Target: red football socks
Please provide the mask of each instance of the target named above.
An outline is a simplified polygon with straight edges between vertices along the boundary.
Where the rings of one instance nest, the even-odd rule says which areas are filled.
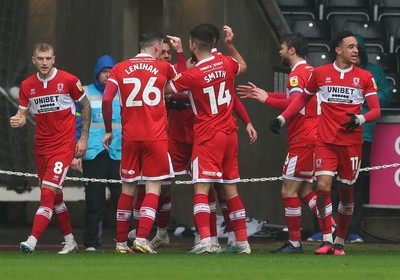
[[[126,242],[129,229],[130,221],[132,214],[133,202],[134,196],[129,195],[124,193],[122,193],[119,199],[117,207],[116,239],[116,241],[120,243],[125,242]]]
[[[149,236],[154,223],[155,218],[156,214],[156,210],[158,205],[159,197],[157,194],[151,193],[147,193],[143,201],[142,206],[140,209],[140,217],[139,226],[137,230],[137,237],[140,238],[144,238],[148,239]]]
[[[194,197],[194,218],[197,229],[200,236],[200,240],[211,236],[210,229],[210,208],[208,198],[208,196],[204,194],[195,194]]]
[[[241,200],[239,196],[236,196],[226,202],[229,210],[229,217],[231,221],[233,230],[235,232],[236,240],[237,242],[246,241],[247,241],[246,219],[246,215],[244,207]]]
[[[63,194],[62,192],[58,194],[56,194],[55,198],[54,207],[54,211],[56,215],[57,225],[59,229],[63,236],[65,236],[72,233],[72,229],[69,211],[68,210],[64,202],[63,198]]]
[[[41,188],[41,192],[40,205],[36,213],[34,218],[32,231],[30,235],[34,236],[38,241],[44,231],[47,227],[51,219],[53,212],[55,197],[55,193],[51,190],[48,188]]]
[[[302,213],[301,208],[299,197],[295,196],[297,197],[288,197],[283,199],[283,201],[285,208],[285,220],[288,228],[289,236],[289,240],[294,242],[297,241],[301,241],[301,217]]]

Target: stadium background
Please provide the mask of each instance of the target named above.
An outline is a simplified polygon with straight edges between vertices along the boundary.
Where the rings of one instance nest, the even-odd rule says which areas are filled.
[[[98,57],[107,53],[119,61],[133,56],[139,51],[137,38],[141,32],[152,29],[168,34],[180,36],[188,58],[187,46],[189,29],[202,22],[211,22],[220,27],[227,23],[233,28],[235,35],[234,43],[248,64],[248,72],[237,79],[237,85],[251,81],[268,91],[284,91],[288,69],[281,67],[278,53],[280,35],[300,27],[300,22],[307,25],[300,30],[307,33],[307,27],[324,27],[310,30],[309,39],[314,53],[309,56],[314,65],[325,63],[330,54],[326,47],[332,33],[331,23],[326,18],[326,13],[333,2],[345,3],[340,13],[355,11],[368,12],[370,22],[375,22],[373,7],[378,7],[379,1],[371,0],[353,1],[303,0],[294,1],[282,0],[83,0],[1,0],[0,8],[0,170],[5,170],[35,173],[32,146],[34,126],[33,119],[23,130],[12,130],[9,126],[9,117],[16,112],[18,102],[15,98],[16,92],[13,87],[18,86],[24,78],[35,72],[30,60],[32,45],[39,40],[47,40],[54,43],[56,48],[56,67],[73,73],[79,77],[84,85],[93,82],[93,68]],[[259,135],[256,143],[250,146],[243,124],[239,122],[239,162],[241,178],[267,178],[280,175],[287,148],[286,133],[275,136],[267,128],[270,121],[278,112],[259,103],[243,100],[244,104]],[[284,224],[284,211],[280,196],[281,181],[263,181],[240,183],[239,188],[248,216],[274,224]],[[0,189],[15,192],[15,201],[4,201],[0,196],[0,227],[11,225],[27,226],[31,223],[38,204],[38,198],[18,199],[37,186],[37,179],[16,176],[0,175]],[[367,224],[370,230],[387,234],[400,237],[398,209],[367,209]],[[188,185],[179,185],[174,188],[173,208],[171,225],[192,225],[192,188]],[[391,79],[394,93],[392,108],[399,108],[396,94],[398,77],[396,49],[389,50],[389,44],[386,40],[379,60]],[[72,198],[67,204],[71,212],[74,227],[84,227],[83,215],[84,203]],[[304,218],[301,225],[308,230],[313,228],[311,212],[303,206]],[[81,182],[67,181],[65,188],[75,188],[83,186]],[[218,48],[224,53],[222,33]],[[110,227],[114,218],[109,215],[107,219]],[[328,24],[329,28],[327,33],[322,32]],[[351,3],[361,2],[359,8]],[[394,61],[396,66],[385,64]],[[70,176],[79,176],[71,171]],[[393,17],[400,19],[400,13]]]

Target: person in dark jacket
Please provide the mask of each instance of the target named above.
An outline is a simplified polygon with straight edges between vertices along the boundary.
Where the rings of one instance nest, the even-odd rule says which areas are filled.
[[[350,242],[364,242],[360,228],[363,217],[363,204],[369,202],[369,172],[361,172],[354,186],[354,207],[353,218],[350,227],[347,239]],[[358,42],[359,54],[359,59],[357,66],[370,72],[373,76],[377,85],[378,89],[377,93],[379,98],[380,107],[386,107],[390,104],[391,96],[391,87],[382,68],[369,62],[366,48],[363,37],[357,34],[355,36]],[[376,125],[376,122],[364,123],[363,138],[364,142],[362,148],[362,157],[361,168],[370,167],[370,156],[374,133]],[[364,102],[361,113],[364,114],[369,111],[368,105]]]

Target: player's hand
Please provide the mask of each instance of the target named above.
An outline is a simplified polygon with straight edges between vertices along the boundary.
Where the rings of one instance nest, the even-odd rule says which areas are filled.
[[[224,32],[226,32],[225,40],[225,44],[232,44],[233,42],[234,34],[232,28],[227,25],[224,25],[223,28]]]
[[[255,142],[257,139],[257,132],[254,128],[250,122],[246,127],[246,130],[250,138],[250,144],[256,143]]]
[[[17,115],[10,117],[10,126],[13,128],[19,128],[24,126],[26,122],[26,118],[23,116],[17,114]]]
[[[256,85],[250,82],[247,83],[250,85],[241,85],[237,86],[236,91],[237,89],[237,94],[240,95],[240,98],[246,98],[255,99],[262,103],[265,103],[265,101],[268,97],[268,93],[262,89],[257,87]]]
[[[182,41],[181,43],[181,38],[174,36],[167,35],[167,39],[168,38],[170,39],[170,43],[176,52],[183,52]]]
[[[270,130],[275,134],[279,134],[280,132],[281,127],[284,125],[285,121],[283,117],[282,116],[278,116],[278,117],[272,120],[269,126]]]
[[[103,146],[109,153],[109,146],[112,142],[113,137],[113,133],[106,133],[103,138],[102,140]]]
[[[75,158],[80,158],[86,153],[87,149],[87,138],[81,136],[81,137],[78,141],[75,148]]]
[[[82,166],[82,160],[81,158],[77,159],[79,158],[74,158],[72,161],[70,166],[72,170],[76,171],[81,172],[83,171]]]
[[[347,116],[350,116],[350,120],[347,122],[340,125],[345,128],[346,128],[346,130],[350,132],[354,130],[360,126],[364,123],[363,118],[361,115],[358,115],[350,113],[346,113]]]

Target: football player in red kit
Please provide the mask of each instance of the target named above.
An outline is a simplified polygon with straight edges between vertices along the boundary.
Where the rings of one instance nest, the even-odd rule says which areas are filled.
[[[198,62],[195,67],[179,74],[166,88],[167,92],[183,92],[190,89],[190,99],[195,116],[194,125],[194,141],[192,157],[192,175],[194,186],[194,218],[201,240],[190,252],[194,254],[212,253],[212,246],[210,228],[210,208],[208,198],[211,182],[223,183],[233,228],[237,239],[236,245],[228,249],[227,253],[239,253],[250,254],[251,250],[247,238],[244,207],[237,192],[236,183],[240,180],[239,176],[237,156],[238,145],[236,121],[232,114],[233,107],[232,96],[234,92],[234,77],[238,74],[247,70],[247,66],[242,58],[239,62],[230,57],[222,56],[213,56],[211,52],[214,40],[212,32],[205,26],[200,25],[191,30],[189,44],[190,50]],[[231,54],[237,52],[232,43],[226,45]]]
[[[193,113],[190,107],[182,103],[177,103],[169,99],[166,103],[168,111],[168,123],[167,127],[168,139],[168,150],[170,154],[175,176],[177,175],[186,174],[187,166],[190,158],[191,152],[193,134],[192,130],[193,122]],[[172,207],[172,200],[171,187],[173,182],[170,178],[163,181],[157,210],[155,223],[157,228],[156,234],[150,243],[154,251],[158,248],[169,244],[169,238],[167,228],[170,218]],[[135,229],[128,233],[128,238],[132,240],[136,239],[136,228],[138,227],[140,216],[140,208],[144,198],[144,186],[139,186],[137,193],[133,212]],[[186,63],[180,39],[176,37],[180,44],[174,48],[177,53],[178,62],[173,65],[178,73],[182,71],[186,70]],[[163,42],[161,54],[157,59],[171,63],[171,49],[168,42]],[[175,141],[171,139],[171,135],[177,136]]]
[[[316,94],[306,105],[306,106],[291,119],[288,125],[287,132],[289,148],[283,170],[283,183],[281,191],[285,210],[285,218],[288,229],[289,239],[281,248],[272,251],[276,253],[303,253],[301,242],[301,217],[302,213],[301,208],[300,199],[311,208],[311,209],[316,216],[316,193],[312,190],[313,182],[313,170],[314,152],[318,120],[320,110]],[[308,65],[304,58],[307,54],[308,50],[308,44],[305,38],[299,33],[283,35],[280,39],[280,48],[279,52],[282,64],[289,66],[291,69],[288,79],[285,93],[266,92],[252,84],[238,86],[238,94],[245,98],[252,98],[268,105],[273,108],[284,111],[288,106],[296,97],[302,93],[314,69],[312,66]]]
[[[358,43],[352,32],[343,31],[336,34],[332,40],[332,48],[336,54],[336,59],[334,63],[315,68],[313,73],[303,93],[280,115],[271,122],[270,130],[278,134],[285,121],[295,114],[318,92],[321,103],[321,113],[317,130],[317,138],[315,153],[315,174],[317,178],[317,212],[319,225],[323,235],[323,241],[314,254],[325,254],[344,255],[344,242],[351,222],[354,205],[353,192],[353,185],[357,178],[361,162],[362,136],[362,124],[376,120],[381,116],[376,84],[371,73],[354,65],[358,58]],[[339,200],[337,228],[337,233],[334,241],[332,235],[332,206],[330,197],[332,181],[334,175],[337,175]],[[362,116],[361,112],[361,106],[365,100],[371,110]]]
[[[117,216],[117,236],[116,253],[130,253],[131,251],[126,242],[133,205],[134,194],[139,180],[145,181],[146,194],[140,209],[140,219],[133,247],[137,252],[156,254],[148,240],[154,221],[160,194],[162,180],[174,177],[173,170],[168,150],[167,135],[166,131],[167,117],[164,99],[164,87],[167,81],[173,78],[177,74],[169,62],[157,60],[161,52],[163,40],[163,34],[155,32],[144,32],[139,39],[141,53],[132,58],[119,63],[112,69],[103,98],[103,111],[106,133],[103,139],[103,144],[106,148],[113,136],[111,131],[112,101],[115,95],[119,91],[121,103],[122,131],[122,152],[121,165],[122,193],[118,203]]]
[[[188,118],[172,118],[170,115],[169,122],[169,127],[170,143],[177,144],[182,140],[174,141],[174,139],[191,139],[191,142],[184,142],[193,145],[193,112],[190,107],[190,112],[192,116],[191,122],[187,122]],[[247,113],[246,109],[237,95],[232,94],[233,110],[246,127],[246,131],[250,138],[250,144],[254,143],[257,139],[257,132],[254,128]],[[215,252],[219,252],[222,250],[218,240],[217,224],[217,214],[216,199],[213,189],[208,193],[208,198],[210,206],[210,226],[212,249]],[[235,246],[235,234],[232,229],[232,225],[230,221],[228,208],[224,196],[223,198],[222,184],[214,183],[213,186],[217,191],[218,197],[218,201],[220,205],[226,226],[226,230],[228,235],[228,246]],[[185,170],[186,163],[181,160],[190,158],[191,154],[191,148],[189,153],[182,154],[186,149],[184,144],[178,149],[170,149],[170,152],[174,166],[175,175],[177,175],[177,171],[180,168],[175,166],[175,162],[181,162],[181,169]],[[213,56],[219,56],[224,55],[215,48],[220,36],[218,28],[213,23],[203,23],[199,25],[209,29],[214,36],[213,45],[211,52]],[[225,44],[232,45],[234,35],[232,29],[228,26],[224,24],[225,38]],[[180,38],[172,36],[168,36],[173,47],[181,50]],[[170,97],[174,100],[181,99],[182,94],[174,94]],[[199,242],[199,236],[196,231],[195,238],[195,243]],[[174,163],[174,150],[177,151]],[[233,55],[241,55],[234,51]],[[171,145],[171,148],[181,146]],[[193,61],[192,57],[189,61]],[[185,120],[184,124],[181,120]],[[191,138],[187,138],[190,134]]]
[[[75,157],[79,158],[86,153],[88,134],[90,123],[90,105],[79,80],[76,76],[53,67],[55,62],[54,47],[48,43],[41,42],[34,45],[32,60],[39,73],[31,76],[22,82],[19,94],[20,102],[17,114],[9,119],[12,128],[19,128],[25,125],[29,108],[33,113],[36,121],[34,147],[35,155],[35,161],[41,189],[40,205],[35,215],[31,234],[26,241],[20,243],[20,250],[29,254],[34,251],[38,240],[48,225],[55,211],[58,226],[65,239],[65,247],[57,254],[65,254],[77,252],[78,248],[73,236],[69,213],[63,199],[62,186],[75,152]],[[82,107],[82,133],[79,141],[75,143],[75,129],[76,125],[75,110],[75,101]]]

